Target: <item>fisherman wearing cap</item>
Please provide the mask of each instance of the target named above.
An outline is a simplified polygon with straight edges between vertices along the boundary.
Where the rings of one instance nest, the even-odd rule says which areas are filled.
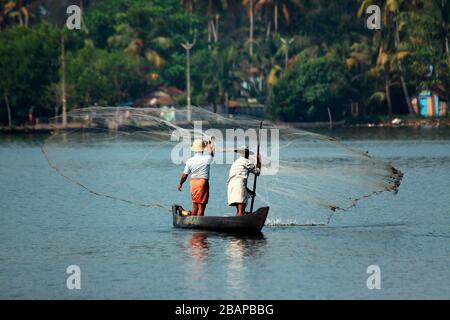
[[[228,202],[229,206],[235,206],[237,211],[237,216],[243,216],[245,213],[245,209],[249,195],[255,196],[247,187],[247,180],[250,172],[259,175],[261,170],[261,160],[258,154],[257,165],[253,164],[249,159],[249,156],[253,154],[246,146],[244,146],[234,151],[241,156],[233,163],[229,173],[228,184]]]
[[[202,140],[194,140],[191,150],[196,154],[187,160],[185,168],[182,175],[177,189],[181,192],[183,183],[186,181],[188,176],[191,175],[190,183],[192,200],[193,203],[191,215],[196,216],[203,216],[208,202],[209,194],[209,178],[210,166],[213,160],[214,154],[211,137],[207,143]],[[209,153],[206,156],[204,153],[205,147]]]

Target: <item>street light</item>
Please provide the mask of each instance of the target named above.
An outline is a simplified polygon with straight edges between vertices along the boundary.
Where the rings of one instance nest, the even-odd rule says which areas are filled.
[[[194,39],[192,43],[187,42],[183,43],[181,43],[181,45],[186,51],[186,72],[187,92],[187,121],[190,122],[192,117],[191,102],[191,91],[190,70],[190,53],[191,49],[195,46],[196,40],[196,35],[195,33]]]

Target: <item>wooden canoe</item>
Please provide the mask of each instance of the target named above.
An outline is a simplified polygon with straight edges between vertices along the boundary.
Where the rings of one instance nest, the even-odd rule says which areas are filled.
[[[182,216],[180,212],[184,209],[179,205],[172,205],[173,223],[174,227],[181,228],[206,230],[222,232],[237,233],[259,233],[264,225],[269,211],[269,207],[260,208],[253,213],[247,214],[243,216],[202,216],[204,217],[196,216]]]

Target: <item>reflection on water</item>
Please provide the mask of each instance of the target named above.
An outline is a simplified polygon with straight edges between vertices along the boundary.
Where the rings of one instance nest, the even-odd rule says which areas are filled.
[[[189,240],[188,243],[190,247],[190,255],[193,259],[194,260],[198,262],[203,262],[208,252],[209,246],[207,241],[206,240],[207,236],[206,233],[202,232],[195,232]]]
[[[209,244],[207,240],[207,235],[202,232],[195,232],[188,238],[187,243],[187,247],[189,259],[186,261],[187,267],[187,277],[186,281],[189,292],[194,294],[207,289],[208,283],[208,274],[207,270],[208,264],[207,258],[208,256]]]
[[[213,251],[215,256],[219,256],[224,258],[223,266],[224,268],[225,287],[233,292],[238,297],[242,295],[250,289],[251,284],[248,275],[248,264],[261,254],[262,254],[267,241],[263,234],[251,235],[231,235],[207,232],[195,232],[187,240],[188,249],[190,260],[187,268],[193,272],[189,279],[191,290],[198,290],[208,285],[209,275],[206,269],[208,265],[211,261],[208,261],[209,251]]]
[[[244,292],[248,292],[251,287],[251,284],[248,277],[248,270],[249,257],[255,257],[262,250],[266,243],[266,240],[263,234],[255,236],[233,237],[228,241],[225,249],[225,253],[228,258],[228,262],[226,268],[226,281],[229,288],[239,297],[244,297]]]
[[[229,259],[229,261],[226,267],[226,281],[228,286],[231,290],[235,291],[238,296],[241,297],[243,291],[248,291],[248,283],[246,275],[246,266],[244,260],[246,249],[245,243],[243,239],[233,239],[228,242],[225,251],[226,254]]]

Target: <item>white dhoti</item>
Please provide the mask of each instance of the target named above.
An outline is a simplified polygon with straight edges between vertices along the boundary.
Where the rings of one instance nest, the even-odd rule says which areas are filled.
[[[228,183],[228,187],[227,191],[228,195],[228,202],[229,206],[234,206],[238,203],[247,203],[247,201],[249,197],[246,186],[246,179],[239,177],[235,177],[231,179],[230,179]]]

